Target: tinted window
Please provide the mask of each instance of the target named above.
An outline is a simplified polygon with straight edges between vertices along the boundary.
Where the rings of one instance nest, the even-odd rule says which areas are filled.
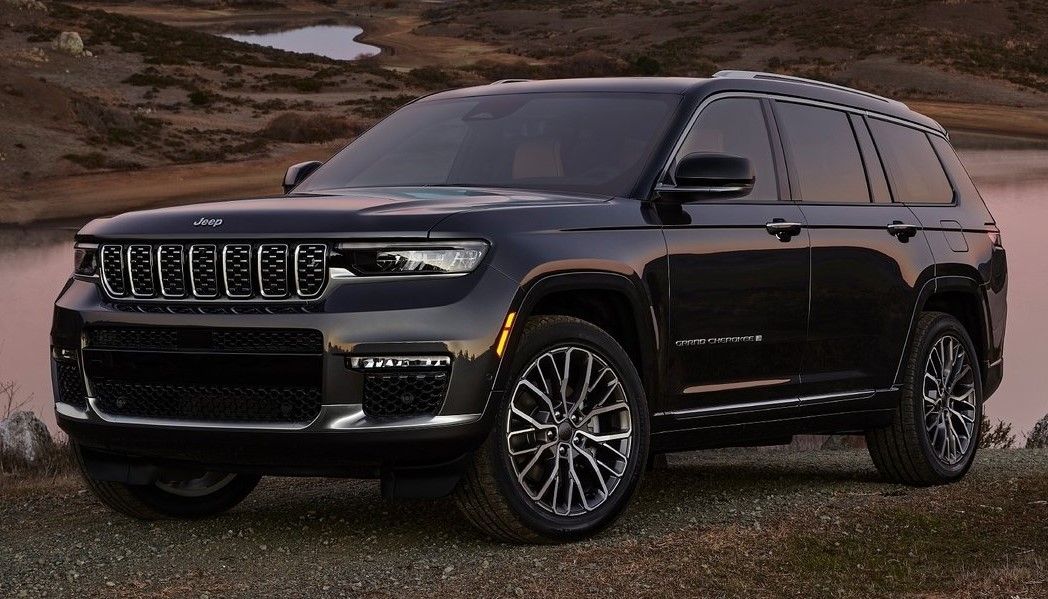
[[[888,171],[896,201],[912,203],[951,203],[953,199],[953,190],[940,162],[926,134],[918,130],[877,119],[869,119],[869,125],[882,159]]]
[[[964,197],[982,198],[978,191],[949,141],[937,136],[929,136],[939,157],[949,173],[952,180],[957,189]]]
[[[844,203],[870,203],[870,196],[862,160],[851,124],[845,112],[800,104],[777,102],[776,110],[789,164],[791,182],[795,199],[813,202]]]
[[[753,191],[744,200],[778,200],[778,194],[771,145],[760,101],[754,98],[719,100],[707,106],[698,117],[694,126],[687,136],[677,157],[681,158],[689,154],[702,152],[731,154],[747,158],[751,161],[756,179]]]
[[[631,192],[681,98],[677,95],[612,93],[586,94],[532,93],[422,101],[404,107],[359,138],[312,175],[297,191],[317,191],[342,188],[398,186],[449,186],[500,187],[585,192],[606,195],[624,195]]]

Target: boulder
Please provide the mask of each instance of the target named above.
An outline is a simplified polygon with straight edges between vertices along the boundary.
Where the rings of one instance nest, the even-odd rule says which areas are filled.
[[[83,41],[80,35],[76,32],[69,31],[65,31],[60,33],[58,37],[53,40],[52,45],[55,49],[75,56],[79,56],[83,55],[85,50]]]
[[[1037,422],[1031,431],[1027,435],[1026,448],[1048,448],[1048,415],[1045,415],[1041,420]]]
[[[0,451],[7,455],[31,464],[35,463],[44,456],[54,443],[45,424],[30,411],[19,411],[0,421]]]

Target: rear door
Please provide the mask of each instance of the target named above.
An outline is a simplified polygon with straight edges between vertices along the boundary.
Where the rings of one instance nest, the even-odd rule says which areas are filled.
[[[787,161],[791,192],[807,219],[811,241],[811,303],[807,341],[802,368],[801,405],[863,398],[871,391],[891,386],[909,327],[920,284],[933,273],[934,261],[924,233],[911,211],[901,203],[893,202],[884,171],[863,116],[824,106],[776,100],[775,114]]]
[[[783,200],[785,185],[777,174],[784,168],[773,151],[769,104],[754,97],[733,97],[716,100],[703,108],[674,160],[695,152],[728,153],[750,159],[756,175],[754,190],[744,198],[699,200],[681,205],[663,204],[660,209],[668,248],[670,325],[668,373],[669,409],[683,415],[739,410],[794,409],[806,328],[808,305],[809,249],[802,213],[794,203]],[[776,236],[767,224],[776,222],[797,224],[793,235]]]

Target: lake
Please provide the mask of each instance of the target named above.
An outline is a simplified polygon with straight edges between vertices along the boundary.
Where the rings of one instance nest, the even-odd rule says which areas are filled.
[[[1001,228],[1010,265],[1009,308],[1004,383],[987,406],[988,415],[1013,423],[1017,431],[1029,431],[1038,419],[1048,412],[1048,367],[1043,341],[1048,338],[1048,278],[1044,264],[1048,256],[1048,245],[1043,228],[1048,219],[1048,150],[1000,151],[962,151],[963,158]],[[0,380],[13,380],[20,385],[22,397],[50,426],[54,426],[48,356],[52,303],[72,269],[71,230],[37,228],[24,230],[0,229],[0,280],[9,281],[0,291]]]
[[[318,25],[279,31],[262,33],[252,32],[220,34],[224,37],[238,41],[298,53],[315,54],[339,60],[354,60],[364,57],[377,55],[382,50],[378,47],[356,41],[355,38],[363,33],[362,28],[357,26]]]

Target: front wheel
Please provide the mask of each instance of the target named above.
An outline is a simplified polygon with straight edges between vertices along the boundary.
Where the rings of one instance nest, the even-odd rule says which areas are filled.
[[[913,485],[933,485],[953,482],[963,477],[973,463],[979,440],[983,395],[980,369],[975,348],[965,327],[954,316],[937,312],[926,312],[919,316],[903,367],[900,400],[890,426],[867,432],[866,437],[870,453],[879,472],[891,481]]]
[[[528,320],[514,361],[506,399],[499,410],[494,430],[472,461],[456,492],[456,500],[463,514],[482,531],[498,539],[517,542],[566,542],[590,536],[612,523],[624,509],[637,488],[647,460],[650,424],[643,386],[631,359],[613,337],[587,321],[561,316],[544,316]]]
[[[217,515],[230,509],[245,499],[260,481],[261,476],[208,471],[177,476],[161,476],[151,484],[137,485],[92,478],[86,465],[80,447],[73,443],[73,452],[80,471],[88,487],[104,505],[116,511],[136,519],[153,520],[169,518],[182,519],[198,519]]]

